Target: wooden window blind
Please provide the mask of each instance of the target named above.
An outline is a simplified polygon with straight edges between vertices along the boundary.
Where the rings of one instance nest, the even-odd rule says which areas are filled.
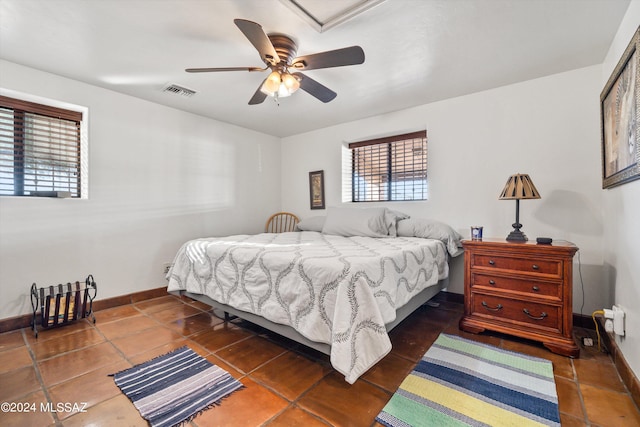
[[[82,113],[16,99],[0,95],[0,196],[52,195],[56,192],[68,192],[71,197],[81,198],[81,130]]]
[[[352,156],[352,202],[427,200],[427,141],[426,130],[417,132],[372,140],[357,142],[349,144]]]

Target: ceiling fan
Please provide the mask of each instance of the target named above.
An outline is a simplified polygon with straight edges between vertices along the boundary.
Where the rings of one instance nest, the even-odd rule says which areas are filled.
[[[261,104],[269,95],[277,100],[281,97],[289,96],[299,88],[325,103],[329,102],[337,96],[335,92],[299,71],[354,65],[364,63],[364,52],[360,46],[353,46],[304,56],[296,57],[297,45],[290,37],[280,34],[266,34],[260,25],[251,21],[235,18],[234,23],[258,51],[262,60],[266,64],[266,68],[254,67],[196,68],[189,68],[184,71],[192,73],[232,71],[246,71],[253,72],[271,70],[271,72],[261,84],[249,101],[249,105]]]

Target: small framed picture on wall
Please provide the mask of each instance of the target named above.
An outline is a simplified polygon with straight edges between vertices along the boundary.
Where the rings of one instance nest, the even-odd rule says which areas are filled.
[[[324,181],[324,170],[309,172],[310,200],[310,209],[325,209]]]

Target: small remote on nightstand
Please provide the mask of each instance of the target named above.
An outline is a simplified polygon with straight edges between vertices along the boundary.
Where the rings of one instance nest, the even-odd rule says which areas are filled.
[[[552,242],[552,238],[544,237],[539,237],[535,239],[538,244],[551,244]]]

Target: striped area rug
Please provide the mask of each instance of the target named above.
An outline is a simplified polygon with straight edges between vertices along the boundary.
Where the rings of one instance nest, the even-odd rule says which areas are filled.
[[[416,367],[403,382],[375,420],[386,426],[529,426],[560,426],[558,402],[551,361],[504,350],[451,335],[441,334]]]
[[[201,412],[220,402],[225,397],[244,386],[227,372],[206,360],[186,346],[169,353],[123,371],[114,374],[115,383],[133,403],[143,417],[153,426],[174,426],[189,420]]]

